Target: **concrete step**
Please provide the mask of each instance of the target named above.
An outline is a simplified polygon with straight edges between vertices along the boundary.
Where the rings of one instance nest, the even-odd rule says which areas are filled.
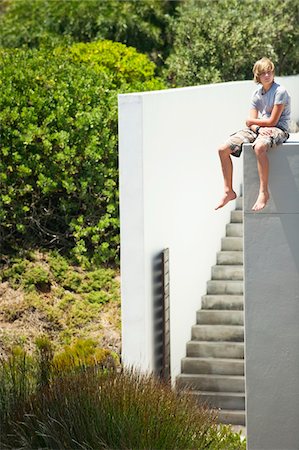
[[[243,269],[243,265],[216,265],[212,267],[212,279],[215,280],[243,280],[243,275],[244,271]]]
[[[225,409],[218,411],[218,422],[223,424],[240,425],[245,426],[246,424],[246,418],[245,411],[231,410],[223,410]]]
[[[208,391],[217,392],[238,392],[245,393],[245,380],[244,376],[215,375],[205,374],[180,374],[177,378],[177,386],[182,389],[186,388],[192,390]]]
[[[228,251],[243,251],[243,238],[241,237],[225,237],[221,239],[221,250]]]
[[[244,375],[244,360],[240,359],[218,358],[191,357],[190,357],[184,357],[181,362],[181,372],[188,374],[206,374],[229,375]]]
[[[230,223],[226,225],[226,236],[235,237],[243,237],[243,224],[241,223]]]
[[[230,325],[244,325],[244,315],[243,311],[237,310],[206,310],[200,309],[202,310],[197,311],[197,324],[207,324],[211,325],[215,324]]]
[[[243,223],[243,211],[241,210],[233,210],[235,211],[231,211],[231,223]]]
[[[212,309],[221,310],[243,310],[244,304],[244,299],[243,295],[203,295],[202,298],[202,310],[214,310]]]
[[[204,357],[225,358],[240,359],[244,359],[244,342],[210,341],[200,341],[192,340],[187,343],[187,357]]]
[[[217,253],[217,264],[220,265],[243,265],[243,252],[241,251],[221,251]]]
[[[236,200],[236,208],[234,209],[239,210],[243,210],[243,197],[238,197]]]
[[[230,281],[232,280],[209,280],[207,283],[207,294],[224,294],[243,295],[243,281],[236,280]]]
[[[228,325],[192,325],[192,340],[209,341],[227,341],[242,342],[244,339],[244,326]]]
[[[214,409],[235,410],[240,411],[244,413],[245,411],[245,393],[233,392],[219,392],[197,391],[192,391],[192,395],[197,399],[199,403],[206,402],[210,407]]]

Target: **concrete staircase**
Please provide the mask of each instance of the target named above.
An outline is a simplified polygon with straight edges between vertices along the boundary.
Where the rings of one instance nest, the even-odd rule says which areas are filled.
[[[212,269],[212,278],[207,284],[207,294],[202,297],[202,309],[197,312],[197,323],[192,328],[192,340],[187,343],[187,355],[182,361],[181,373],[177,379],[177,386],[181,388],[190,387],[193,395],[207,402],[214,408],[219,409],[219,422],[237,425],[245,425],[245,393],[244,360],[243,292],[243,223],[242,198],[238,198],[236,202],[236,210],[231,212],[231,221],[226,228],[226,237],[222,238],[221,250],[217,255],[217,264]]]

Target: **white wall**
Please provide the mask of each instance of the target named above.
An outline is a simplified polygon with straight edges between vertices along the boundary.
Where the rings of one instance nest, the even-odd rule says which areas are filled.
[[[216,147],[231,133],[244,126],[244,120],[247,116],[250,98],[255,86],[251,80],[143,93],[119,95],[119,154],[120,188],[121,252],[122,338],[122,356],[125,364],[137,366],[144,370],[154,370],[153,331],[153,299],[152,274],[153,260],[164,248],[170,247],[170,288],[171,364],[173,377],[180,373],[180,359],[185,356],[186,342],[190,340],[191,326],[195,323],[196,311],[200,306],[201,298],[206,292],[206,283],[210,278],[211,267],[216,261],[216,253],[220,248],[220,240],[225,234],[225,225],[229,220],[229,211],[235,207],[233,202],[215,213],[214,208],[222,195],[223,185],[220,166]],[[242,158],[233,160],[236,170],[235,187],[238,192],[242,177]],[[290,91],[295,93],[299,77],[288,77],[284,82]],[[297,108],[299,118],[299,104]]]
[[[298,450],[299,398],[299,355],[298,351],[299,335],[299,158],[299,142],[295,144],[287,143],[280,147],[269,150],[270,174],[269,178],[270,200],[266,208],[259,213],[252,212],[251,207],[255,200],[259,186],[255,156],[250,146],[244,150],[244,229],[245,279],[245,351],[246,356],[247,438],[248,450]]]

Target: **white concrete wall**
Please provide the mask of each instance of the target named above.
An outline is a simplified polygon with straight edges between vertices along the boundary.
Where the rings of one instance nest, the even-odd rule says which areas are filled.
[[[298,428],[299,420],[299,254],[299,142],[295,144],[287,143],[280,147],[269,150],[270,174],[269,180],[270,190],[270,201],[266,208],[259,213],[252,213],[251,207],[255,200],[259,186],[256,165],[256,159],[250,145],[244,151],[244,243],[245,265],[245,334],[247,417],[247,436],[248,450],[294,450],[299,448]]]
[[[233,202],[215,213],[214,208],[222,194],[223,186],[220,165],[218,160],[217,147],[229,134],[242,127],[247,116],[251,94],[255,87],[252,81],[244,81],[144,93],[119,95],[119,154],[120,188],[121,252],[122,338],[122,356],[125,364],[136,366],[144,370],[154,370],[153,329],[153,299],[152,276],[153,259],[165,248],[170,247],[171,364],[173,377],[180,373],[180,359],[185,356],[186,344],[191,335],[191,327],[196,321],[196,310],[200,307],[202,295],[206,293],[206,283],[211,277],[211,267],[216,261],[216,253],[220,248],[220,240],[225,234],[225,225],[229,220],[229,212],[235,206]],[[242,158],[233,160],[236,169],[235,186],[238,192],[242,177]],[[289,77],[282,81],[294,95],[299,77]],[[295,107],[299,118],[299,103]]]

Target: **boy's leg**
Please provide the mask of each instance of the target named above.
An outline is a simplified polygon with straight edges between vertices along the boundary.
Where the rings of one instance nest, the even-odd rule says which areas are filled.
[[[236,194],[233,189],[232,185],[233,167],[231,157],[231,149],[229,145],[224,144],[224,145],[220,147],[218,151],[221,163],[224,181],[224,194],[220,202],[216,207],[215,210],[221,208],[225,205],[230,201],[236,199]]]
[[[255,152],[257,160],[257,165],[260,183],[259,192],[257,199],[255,203],[252,208],[252,210],[257,211],[263,209],[266,205],[269,199],[268,178],[269,180],[269,162],[268,158],[267,153],[269,146],[266,142],[259,142],[257,141],[254,147]]]
[[[289,135],[287,132],[280,129],[276,127],[268,127],[266,133],[259,134],[254,144],[254,148],[257,160],[257,164],[260,183],[259,193],[256,201],[251,210],[258,211],[262,209],[266,206],[269,199],[268,179],[269,177],[269,163],[267,154],[268,148],[279,145],[283,143],[288,139]]]
[[[248,128],[239,131],[231,135],[227,141],[220,147],[218,151],[220,158],[222,169],[224,181],[224,195],[216,208],[216,210],[226,205],[229,201],[234,200],[237,196],[233,189],[232,184],[233,165],[232,164],[231,155],[239,157],[242,151],[242,147],[243,143],[252,142],[257,138],[257,134]]]

